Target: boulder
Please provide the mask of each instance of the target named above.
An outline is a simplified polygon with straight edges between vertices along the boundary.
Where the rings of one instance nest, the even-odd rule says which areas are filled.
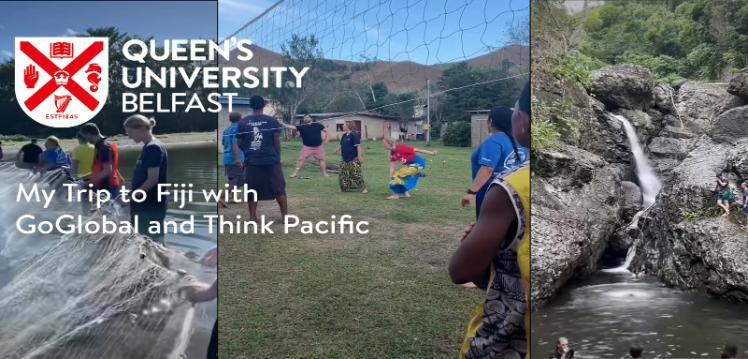
[[[669,86],[662,84],[658,84],[653,88],[654,106],[661,111],[666,113],[670,113],[674,112],[675,92],[673,88]]]
[[[731,109],[719,115],[713,128],[712,134],[711,136],[715,141],[728,142],[732,143],[742,138],[748,137],[748,106],[743,106]]]
[[[636,183],[629,181],[621,181],[621,208],[624,221],[630,220],[642,207],[642,193],[640,187]]]
[[[601,157],[578,148],[563,145],[553,153],[538,153],[534,159],[532,185],[533,189],[532,236],[533,259],[532,264],[532,296],[534,305],[539,306],[546,302],[571,279],[576,276],[584,277],[596,271],[608,239],[615,230],[620,208],[620,177]]]
[[[748,98],[748,71],[744,70],[745,71],[740,72],[731,78],[728,84],[727,91],[730,94],[744,98]]]
[[[617,65],[604,68],[593,73],[590,87],[590,91],[593,96],[602,102],[609,108],[613,109],[620,108],[645,110],[653,106],[655,102],[653,91],[655,84],[655,80],[650,71],[642,67],[633,65]]]
[[[699,83],[689,81],[682,85],[679,90],[675,108],[676,112],[685,127],[697,134],[705,134],[710,132],[714,123],[718,115],[741,103],[736,100],[734,96],[730,95],[722,85],[713,84]]]
[[[651,140],[648,146],[650,153],[659,157],[664,157],[677,159],[681,160],[687,156],[688,144],[687,140],[669,137],[656,137]]]
[[[633,266],[634,270],[642,270],[657,276],[667,284],[686,289],[700,289],[724,299],[743,301],[748,301],[748,233],[741,227],[744,221],[741,211],[735,210],[730,217],[722,217],[715,203],[715,177],[718,173],[727,172],[737,168],[738,164],[730,162],[743,157],[748,153],[748,138],[731,145],[714,142],[708,138],[702,138],[686,158],[672,170],[655,204],[639,222],[642,233]],[[728,175],[734,182],[739,177],[732,172]],[[743,162],[740,166],[741,170],[748,170]]]

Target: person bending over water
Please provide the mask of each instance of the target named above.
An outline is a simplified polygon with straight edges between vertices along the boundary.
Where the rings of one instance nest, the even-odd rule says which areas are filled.
[[[124,123],[125,132],[135,143],[143,143],[142,151],[136,163],[131,180],[133,190],[143,190],[146,194],[146,199],[139,203],[130,200],[130,207],[131,218],[134,222],[137,215],[137,232],[149,237],[155,241],[163,244],[163,227],[167,209],[167,199],[158,197],[158,184],[167,183],[168,155],[165,146],[153,136],[152,129],[156,125],[156,121],[139,114],[135,114],[127,118]],[[158,230],[149,230],[158,222]]]
[[[314,159],[318,160],[322,175],[328,177],[326,170],[325,148],[329,141],[327,129],[321,124],[312,119],[310,115],[304,115],[303,124],[295,126],[280,122],[280,124],[286,128],[298,131],[302,140],[302,147],[294,170],[290,177],[294,178],[298,177],[300,171],[309,157],[313,157]]]
[[[97,125],[93,123],[87,123],[80,127],[79,133],[90,143],[94,145],[94,158],[91,170],[91,175],[87,182],[93,184],[93,188],[97,190],[105,190],[109,192],[112,199],[119,197],[121,187],[124,181],[119,171],[119,151],[116,143],[112,143],[105,137],[101,133]]]
[[[340,146],[335,153],[340,153],[342,157],[342,161],[340,165],[339,180],[339,184],[341,192],[356,191],[363,193],[368,193],[362,173],[362,165],[363,161],[362,150],[360,139],[360,134],[357,130],[355,124],[351,121],[346,121],[343,125],[344,133],[340,140]]]
[[[432,155],[436,155],[437,151],[430,151],[394,142],[388,134],[392,131],[389,123],[385,123],[383,131],[385,135],[383,138],[384,147],[390,152],[390,179],[389,184],[390,188],[394,194],[387,198],[393,200],[411,197],[410,192],[416,187],[421,176],[422,176],[426,166],[425,160],[416,154],[420,153]],[[406,165],[396,171],[395,168],[398,162]]]
[[[487,189],[486,196],[477,222],[467,230],[449,264],[449,271],[452,281],[457,284],[483,281],[488,271],[489,277],[485,300],[473,312],[460,353],[460,358],[497,358],[514,359],[529,358],[528,341],[530,297],[530,211],[530,164],[525,164],[496,178]],[[521,146],[530,147],[530,87],[527,83],[512,116],[512,134]]]
[[[236,137],[237,141],[233,146],[235,159],[239,156],[239,151],[243,151],[245,160],[244,165],[244,180],[248,189],[256,191],[256,200],[261,201],[275,199],[279,206],[281,214],[284,218],[288,213],[288,208],[285,187],[285,180],[280,162],[281,146],[281,140],[280,135],[282,127],[276,119],[262,113],[267,102],[260,96],[252,96],[250,100],[250,106],[253,110],[253,114],[246,117],[240,122]],[[257,209],[258,202],[251,200],[248,202],[250,221],[258,222]]]
[[[69,157],[60,146],[59,139],[55,136],[49,136],[45,142],[45,149],[42,154],[41,169],[43,171],[55,169],[59,168],[70,169],[71,166],[71,162]]]
[[[16,166],[20,168],[27,169],[34,169],[39,166],[41,155],[43,150],[38,144],[37,139],[31,139],[29,143],[23,146],[17,154],[16,162]]]
[[[94,161],[95,151],[94,146],[87,141],[86,138],[79,133],[77,138],[79,145],[74,148],[71,154],[72,166],[72,173],[79,178],[86,180],[90,178]]]

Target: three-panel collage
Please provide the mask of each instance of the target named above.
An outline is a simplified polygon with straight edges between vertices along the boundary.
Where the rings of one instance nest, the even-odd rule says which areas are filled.
[[[278,0],[108,1],[0,1],[0,359],[507,358],[748,358],[748,0]]]

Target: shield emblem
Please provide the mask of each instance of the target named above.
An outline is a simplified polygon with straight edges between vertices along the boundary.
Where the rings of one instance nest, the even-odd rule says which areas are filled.
[[[109,68],[108,38],[92,37],[15,37],[15,92],[17,101],[27,115],[42,125],[58,128],[66,128],[78,126],[90,120],[100,111],[107,99],[109,78],[108,72]]]

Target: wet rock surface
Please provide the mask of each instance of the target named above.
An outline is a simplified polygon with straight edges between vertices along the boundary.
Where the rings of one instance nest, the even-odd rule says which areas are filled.
[[[730,217],[720,217],[714,190],[716,175],[725,171],[735,184],[748,179],[748,107],[742,97],[735,95],[740,87],[684,81],[676,86],[657,84],[647,70],[634,66],[611,66],[596,73],[587,93],[576,91],[572,119],[582,124],[574,141],[564,140],[558,147],[535,152],[533,160],[532,263],[534,305],[541,305],[550,299],[570,280],[583,278],[600,269],[604,253],[624,253],[636,242],[636,256],[631,269],[656,275],[666,284],[683,288],[700,289],[725,299],[748,301],[748,232],[740,227],[745,223],[740,208],[735,207]],[[627,228],[632,218],[641,208],[641,193],[627,138],[619,121],[610,117],[611,112],[626,117],[634,126],[645,153],[657,171],[664,185],[654,205],[640,217],[638,228]]]

